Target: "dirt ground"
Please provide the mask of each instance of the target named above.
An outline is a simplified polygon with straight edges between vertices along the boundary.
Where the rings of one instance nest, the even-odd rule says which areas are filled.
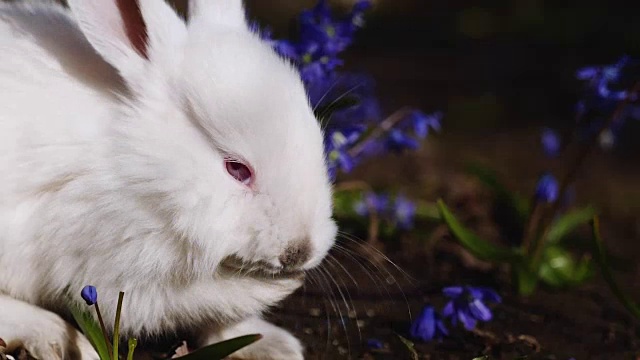
[[[415,345],[422,359],[470,359],[482,355],[491,355],[498,359],[514,359],[525,354],[531,359],[640,359],[640,325],[618,303],[598,274],[588,283],[575,289],[556,291],[542,289],[526,300],[515,295],[504,269],[491,268],[471,258],[452,241],[440,225],[418,224],[425,236],[399,236],[396,242],[386,243],[388,256],[403,272],[390,264],[370,263],[366,258],[336,254],[342,266],[330,261],[324,265],[330,275],[318,275],[274,312],[273,318],[299,336],[308,347],[308,359],[409,359],[410,354],[396,335],[406,335],[411,315],[415,317],[426,300],[439,307],[445,301],[439,290],[445,286],[463,284],[492,286],[503,296],[503,303],[494,307],[495,319],[472,333],[461,331],[446,341]],[[508,174],[507,182],[515,189],[526,191],[533,188],[537,173],[547,165],[534,150],[537,139],[532,131],[516,131],[479,140],[471,136],[455,135],[436,140],[419,154],[400,161],[393,158],[365,166],[354,177],[363,177],[378,185],[401,183],[410,194],[432,200],[441,196],[478,231],[490,237],[499,237],[491,220],[490,200],[478,185],[461,174],[457,166],[468,159],[495,165],[504,174]],[[640,253],[640,219],[637,214],[640,173],[631,171],[628,163],[616,161],[607,155],[601,155],[588,165],[577,186],[577,202],[584,204],[588,196],[601,208],[607,245],[616,257],[617,277],[635,295],[639,295],[637,258]],[[375,352],[366,348],[368,339],[382,340],[386,348]],[[342,246],[353,245],[353,241],[342,238]]]

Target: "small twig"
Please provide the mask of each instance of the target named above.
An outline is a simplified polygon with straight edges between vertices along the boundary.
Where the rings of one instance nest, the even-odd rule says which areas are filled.
[[[392,129],[401,121],[406,118],[406,115],[411,112],[411,108],[407,107],[403,107],[396,111],[381,122],[368,136],[368,137],[357,144],[349,150],[349,155],[352,157],[357,157],[365,148],[369,142],[376,139],[380,137]]]
[[[359,190],[364,191],[372,191],[372,190],[371,186],[367,183],[363,181],[357,180],[353,180],[355,181],[349,181],[341,182],[337,184],[333,187],[334,192],[349,191]]]

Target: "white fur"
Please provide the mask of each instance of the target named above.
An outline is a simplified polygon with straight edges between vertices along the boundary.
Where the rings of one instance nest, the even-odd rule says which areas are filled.
[[[310,108],[297,73],[246,27],[240,0],[192,0],[190,19],[186,25],[163,0],[139,0],[149,37],[148,60],[135,51],[123,33],[113,0],[70,0],[74,13],[50,3],[0,4],[0,244],[0,292],[29,303],[52,309],[59,305],[66,287],[80,304],[79,291],[87,283],[96,286],[107,326],[112,327],[118,290],[126,292],[121,327],[125,335],[147,336],[182,330],[214,334],[256,315],[294,291],[302,283],[295,279],[263,279],[220,271],[220,260],[233,254],[248,262],[260,261],[278,266],[278,258],[287,247],[309,238],[313,251],[305,269],[319,265],[334,241],[336,228],[331,216],[331,196],[323,153],[322,134]],[[255,169],[255,182],[249,189],[227,174],[222,161],[228,155],[247,162]],[[11,325],[0,321],[0,338]],[[11,309],[0,305],[0,319]]]

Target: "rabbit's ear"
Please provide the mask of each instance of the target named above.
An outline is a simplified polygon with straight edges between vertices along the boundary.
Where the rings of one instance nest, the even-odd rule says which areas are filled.
[[[205,22],[214,25],[223,25],[247,29],[246,16],[242,0],[189,0],[188,6],[189,10],[189,23],[204,21]]]
[[[77,20],[80,28],[88,40],[99,54],[112,65],[127,79],[141,73],[146,61],[154,61],[163,54],[170,54],[172,49],[186,34],[186,27],[184,22],[164,0],[68,0],[69,5]]]

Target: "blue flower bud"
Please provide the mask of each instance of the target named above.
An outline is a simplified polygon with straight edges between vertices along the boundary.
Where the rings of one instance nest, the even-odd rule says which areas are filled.
[[[82,297],[88,305],[94,305],[97,301],[97,291],[95,287],[91,285],[87,285],[82,289],[81,294]]]
[[[542,132],[541,139],[542,146],[545,154],[549,157],[554,157],[558,155],[560,148],[561,144],[559,135],[553,130],[548,128],[544,128]]]
[[[440,339],[449,335],[448,330],[445,326],[441,318],[440,314],[436,312],[432,306],[428,305],[424,307],[419,315],[411,325],[409,332],[412,338],[421,340],[426,342],[435,339]]]
[[[537,185],[535,194],[536,198],[540,201],[549,203],[556,201],[559,194],[559,186],[557,180],[550,174],[546,174],[540,178]]]

